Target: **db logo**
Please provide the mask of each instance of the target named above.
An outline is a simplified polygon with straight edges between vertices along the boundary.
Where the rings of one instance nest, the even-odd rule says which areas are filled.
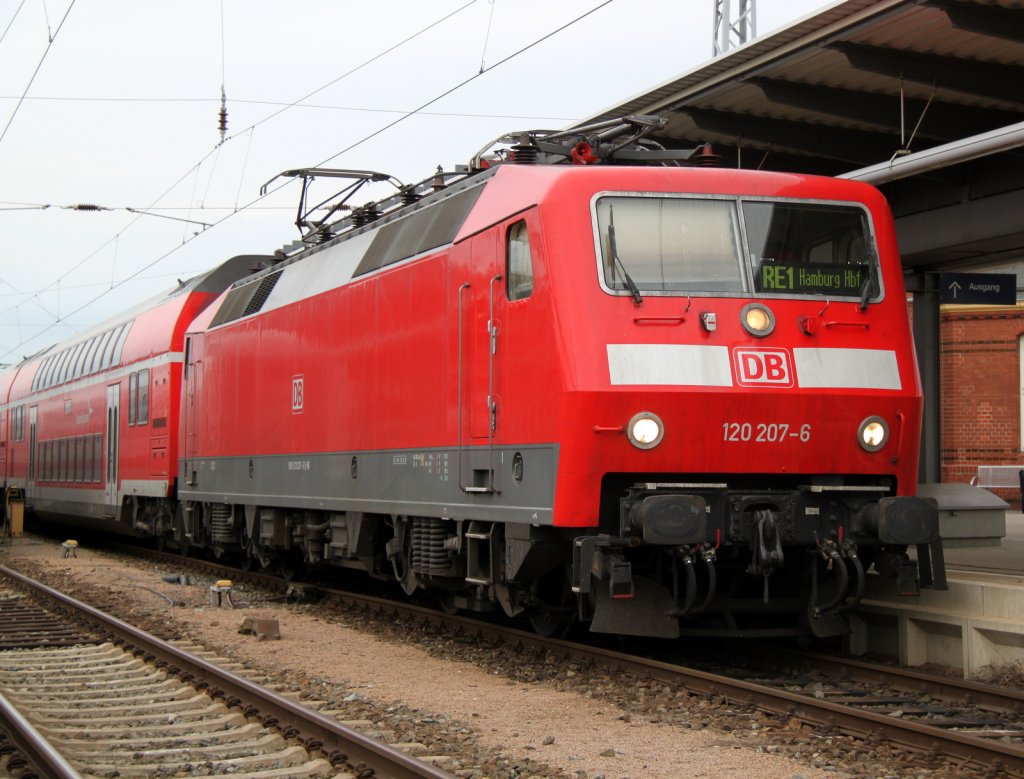
[[[292,378],[292,413],[301,413],[304,405],[304,379],[303,375],[299,375]]]
[[[733,350],[733,356],[737,382],[741,386],[758,386],[791,387],[794,383],[790,360],[787,351],[780,349],[767,349],[743,348]]]

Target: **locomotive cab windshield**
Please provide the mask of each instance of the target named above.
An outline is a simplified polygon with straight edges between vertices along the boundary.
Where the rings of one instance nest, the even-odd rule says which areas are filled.
[[[715,295],[808,296],[878,300],[881,294],[873,232],[866,212],[856,205],[848,204],[617,194],[598,197],[595,207],[603,286],[610,292],[625,291],[635,296],[633,285],[644,294],[661,295],[707,293]]]

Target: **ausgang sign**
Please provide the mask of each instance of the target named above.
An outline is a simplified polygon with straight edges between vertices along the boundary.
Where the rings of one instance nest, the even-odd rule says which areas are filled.
[[[985,305],[1014,305],[1016,301],[1016,289],[1017,279],[1015,274],[951,273],[940,273],[940,302],[944,304]]]

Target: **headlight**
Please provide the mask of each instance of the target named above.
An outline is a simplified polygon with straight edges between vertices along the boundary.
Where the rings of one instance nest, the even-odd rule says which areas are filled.
[[[639,449],[651,449],[660,443],[664,434],[664,428],[659,416],[649,412],[640,412],[631,419],[627,428],[627,434],[631,443]]]
[[[768,335],[774,330],[775,324],[774,316],[768,308],[758,303],[752,303],[745,306],[741,311],[741,323],[746,331],[754,336],[763,337]]]
[[[878,451],[885,446],[889,437],[889,427],[885,420],[877,416],[872,416],[862,421],[858,430],[858,442],[863,449],[870,452]]]

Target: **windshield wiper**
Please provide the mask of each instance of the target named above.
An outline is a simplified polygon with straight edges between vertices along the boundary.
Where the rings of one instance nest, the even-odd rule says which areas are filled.
[[[873,293],[877,260],[877,254],[872,246],[868,250],[867,275],[861,286],[860,293],[860,297],[859,310],[865,310]]]
[[[612,256],[613,263],[617,264],[622,274],[625,283],[633,298],[634,304],[638,306],[643,302],[639,289],[626,269],[618,254],[615,234],[613,209],[610,205],[609,210],[609,224],[608,228],[609,250]]]

